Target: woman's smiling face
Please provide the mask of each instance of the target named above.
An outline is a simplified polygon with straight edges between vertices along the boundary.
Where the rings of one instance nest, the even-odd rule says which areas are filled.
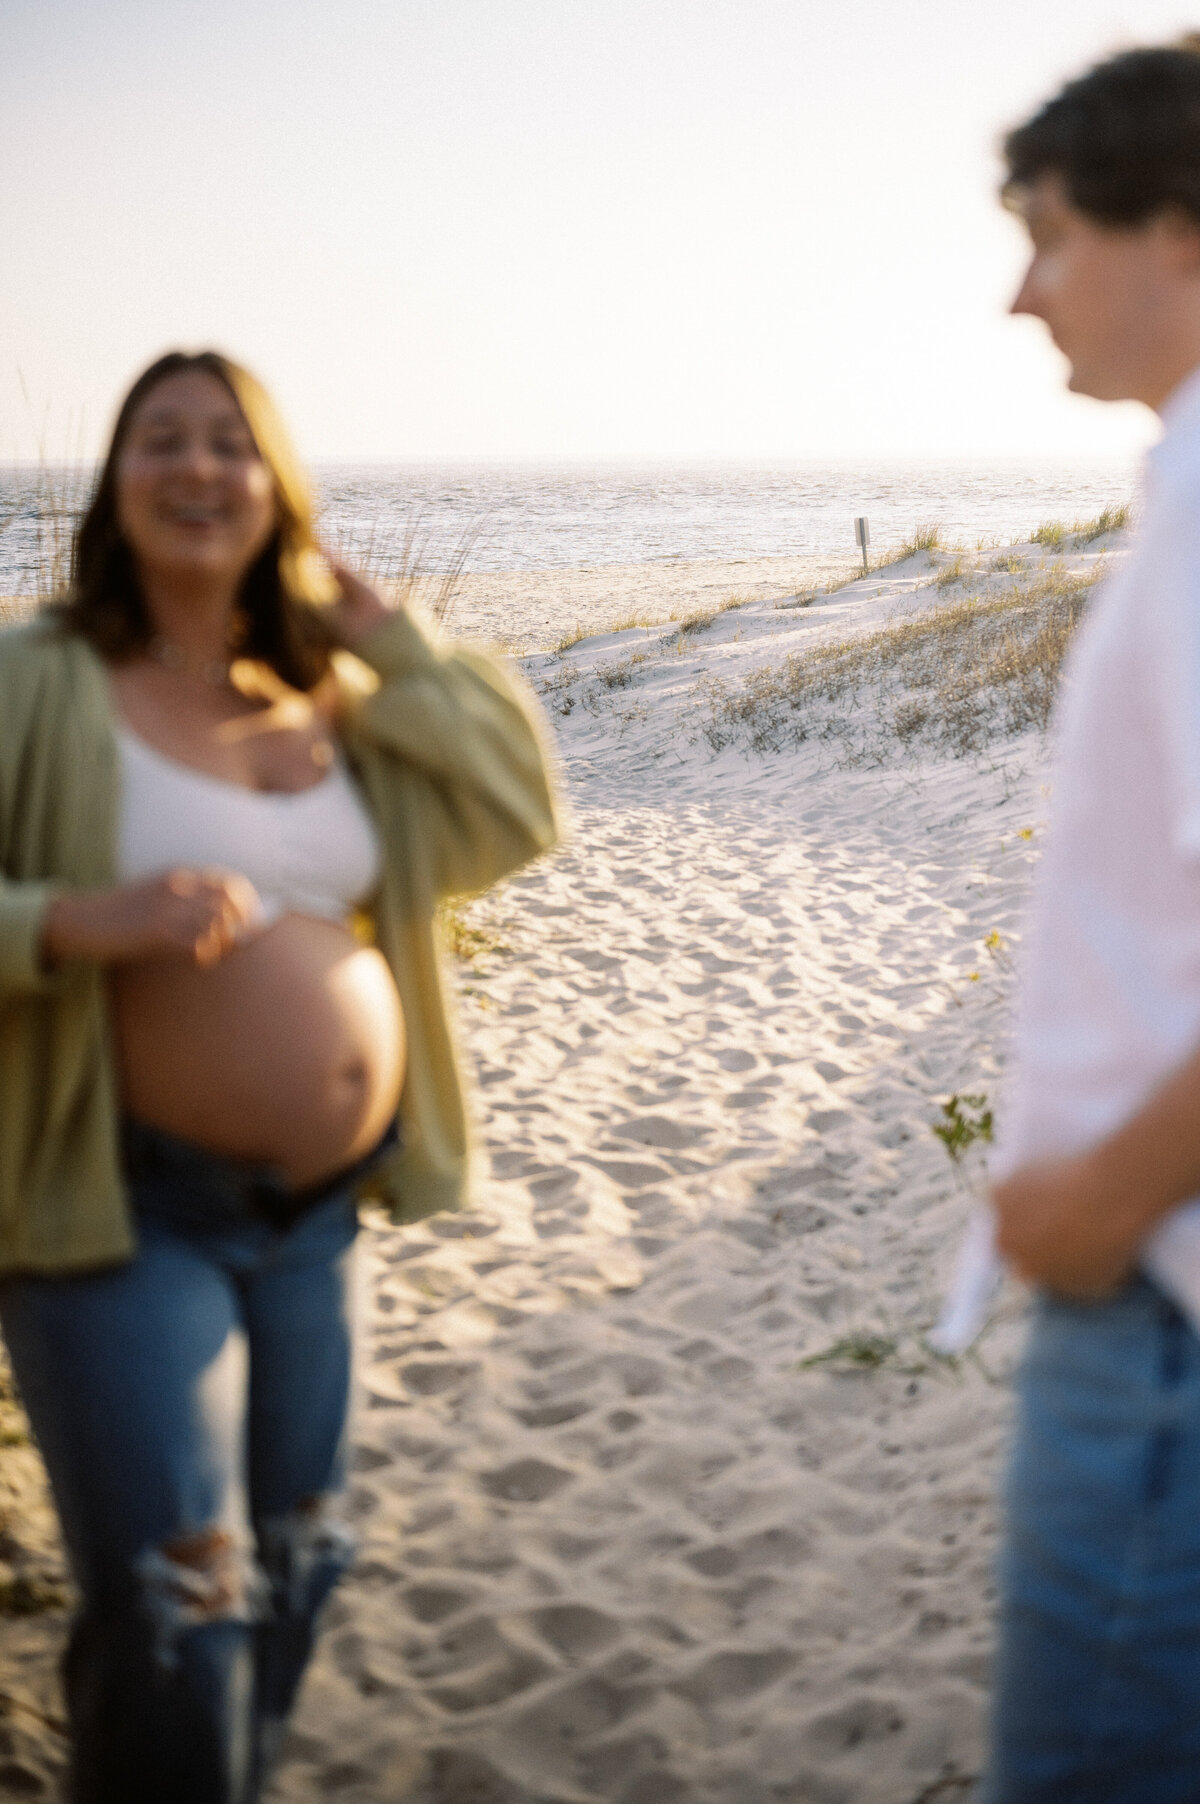
[[[197,368],[164,377],[144,398],[131,421],[115,467],[117,524],[143,576],[164,580],[239,582],[268,543],[277,521],[273,479],[234,396],[218,377]]]

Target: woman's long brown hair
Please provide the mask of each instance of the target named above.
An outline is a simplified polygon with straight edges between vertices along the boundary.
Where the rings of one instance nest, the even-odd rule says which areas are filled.
[[[64,625],[87,639],[107,659],[118,662],[143,652],[154,635],[133,556],[122,535],[117,514],[117,466],[135,414],[147,395],[165,378],[199,369],[221,381],[234,397],[273,480],[277,523],[269,542],[245,575],[238,598],[241,630],[237,655],[265,663],[287,684],[306,691],[316,686],[329,667],[330,641],[321,624],[318,605],[332,598],[332,585],[316,546],[310,489],[280,416],[267,391],[250,372],[218,351],[170,352],[159,358],[137,378],[122,402],[92,498],[79,524],[73,544],[70,588],[58,611]]]

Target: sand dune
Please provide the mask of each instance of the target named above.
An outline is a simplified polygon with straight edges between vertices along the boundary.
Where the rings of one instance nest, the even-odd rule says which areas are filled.
[[[838,580],[854,569],[854,557],[804,555],[726,560],[665,559],[645,564],[592,566],[527,572],[469,573],[460,580],[448,624],[523,653],[555,642],[573,631],[601,632],[632,616],[666,620],[723,604],[733,597],[752,601],[780,599],[827,581]]]
[[[854,1804],[922,1804],[968,1798],[980,1762],[988,1668],[995,1487],[1022,1305],[1010,1296],[976,1359],[940,1362],[922,1344],[979,1166],[956,1169],[930,1130],[951,1091],[995,1093],[1003,1057],[1011,963],[1044,808],[1042,741],[1028,734],[968,760],[899,757],[820,738],[764,758],[704,741],[704,683],[937,601],[927,559],[791,610],[765,600],[721,615],[705,632],[633,631],[525,660],[556,722],[575,817],[569,846],[469,912],[489,948],[459,971],[464,1034],[477,1070],[479,1135],[490,1159],[473,1212],[398,1231],[372,1220],[366,1238],[370,1326],[351,1495],[362,1553],[331,1611],[274,1794],[283,1804]],[[0,1622],[0,1696],[53,1713],[48,1664],[60,1617]],[[56,1741],[46,1727],[13,1745],[30,1796],[49,1795]]]

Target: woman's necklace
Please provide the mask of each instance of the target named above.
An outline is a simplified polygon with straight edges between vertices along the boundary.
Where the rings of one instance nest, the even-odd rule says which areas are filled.
[[[194,677],[214,688],[224,688],[230,686],[233,658],[229,656],[211,659],[196,655],[161,635],[154,635],[147,647],[148,655],[170,672]]]
[[[200,657],[161,635],[154,635],[146,647],[149,656],[170,672],[193,677],[213,688],[234,688],[231,675],[235,655],[214,659]],[[319,736],[310,744],[309,752],[313,765],[327,772],[336,761],[335,743],[318,724]]]

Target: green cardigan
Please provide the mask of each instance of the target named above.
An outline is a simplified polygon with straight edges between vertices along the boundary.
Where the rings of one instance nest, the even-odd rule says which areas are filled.
[[[114,884],[119,769],[110,692],[102,662],[87,643],[46,616],[0,633],[0,1271],[62,1272],[127,1260],[136,1246],[119,1159],[118,1102],[104,972],[82,961],[48,973],[39,962],[40,925],[49,899],[62,890]],[[480,890],[555,843],[555,811],[534,703],[494,661],[471,648],[445,644],[405,608],[374,629],[354,654],[337,654],[341,740],[380,833],[384,851],[383,882],[367,909],[374,939],[394,975],[405,1017],[409,1063],[399,1113],[404,1143],[370,1185],[399,1223],[462,1205],[470,1157],[462,1091],[441,977],[434,916],[440,897]]]

